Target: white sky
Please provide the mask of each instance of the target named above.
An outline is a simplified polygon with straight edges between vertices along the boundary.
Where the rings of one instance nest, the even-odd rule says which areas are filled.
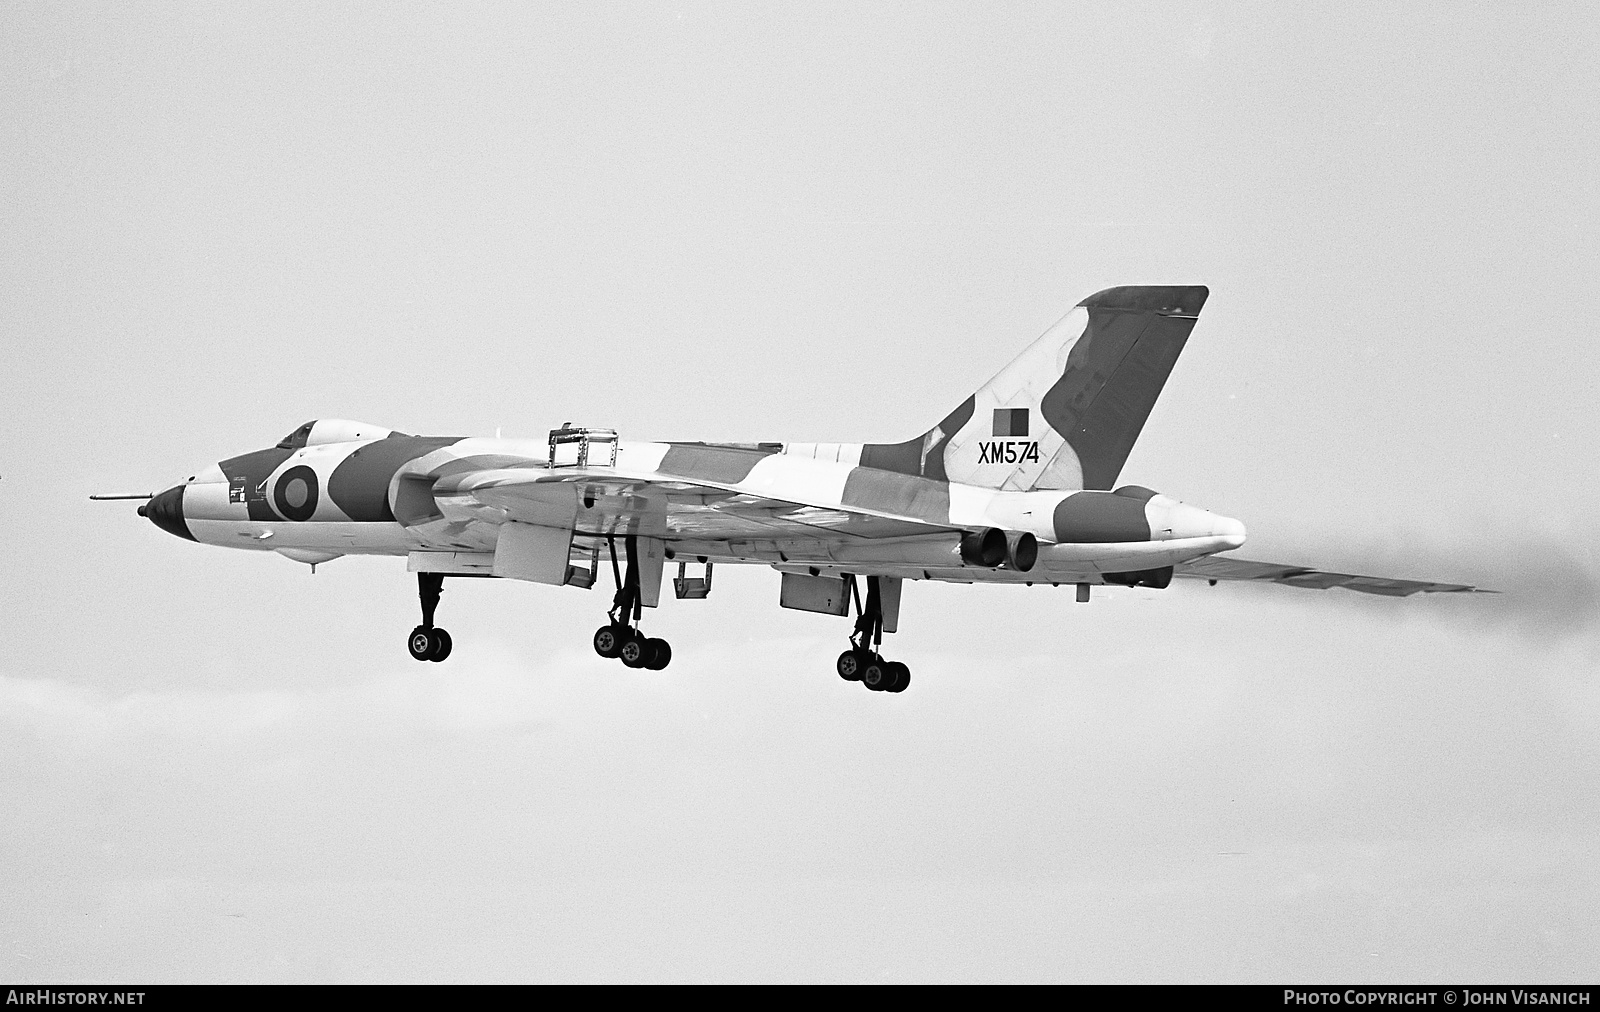
[[[1600,973],[1600,618],[1592,288],[1600,251],[1597,19],[1585,5],[1443,10],[1194,3],[1168,6],[821,6],[785,11],[691,4],[253,11],[89,3],[0,10],[0,550],[6,637],[0,684],[0,975],[8,980],[860,980],[1593,981]],[[848,623],[778,609],[776,573],[720,570],[709,601],[665,603],[646,623],[676,649],[667,673],[630,672],[588,650],[610,595],[475,581],[448,582],[439,618],[457,644],[448,664],[418,666],[404,654],[416,593],[399,560],[342,560],[318,569],[181,542],[90,492],[151,491],[324,415],[430,433],[534,435],[568,418],[641,438],[901,440],[931,425],[1087,293],[1128,283],[1209,284],[1213,295],[1123,477],[1246,521],[1252,558],[1500,587],[1501,598],[1391,601],[1267,586],[1118,591],[1077,607],[1067,591],[910,586],[890,652],[915,670],[907,694],[871,695],[832,674]]]

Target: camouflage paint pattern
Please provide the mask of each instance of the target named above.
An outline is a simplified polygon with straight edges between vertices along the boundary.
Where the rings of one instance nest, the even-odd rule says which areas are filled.
[[[1463,585],[1382,579],[1215,556],[1245,543],[1244,525],[1139,486],[1112,488],[1207,299],[1206,287],[1113,287],[1089,297],[926,433],[901,443],[703,443],[619,442],[613,467],[550,468],[547,441],[414,436],[361,422],[326,418],[304,423],[272,447],[227,458],[151,498],[139,511],[164,531],[187,540],[279,554],[313,564],[348,554],[408,555],[411,571],[486,575],[493,570],[498,534],[508,520],[571,528],[572,562],[588,566],[607,535],[637,534],[675,555],[708,561],[761,564],[807,576],[852,574],[964,582],[1127,583],[1127,574],[1168,574],[1212,580],[1262,580],[1309,588],[1341,587],[1381,595],[1473,590]],[[958,555],[961,535],[993,528],[1039,539],[1038,560],[1028,572],[969,566]]]
[[[613,467],[549,468],[545,441],[415,436],[360,422],[324,418],[303,424],[273,447],[228,458],[152,501],[148,515],[167,531],[207,543],[281,552],[298,559],[340,554],[493,553],[500,525],[510,520],[537,525],[574,514],[575,552],[591,551],[593,538],[628,533],[657,537],[687,553],[727,562],[849,561],[865,572],[873,561],[918,566],[926,578],[996,579],[1017,576],[965,566],[954,549],[962,533],[992,527],[1040,539],[1040,569],[1140,564],[1176,553],[1190,558],[1242,544],[1243,526],[1144,489],[1094,490],[1115,477],[1192,326],[1207,290],[1196,288],[1110,289],[1089,298],[923,436],[897,444],[750,444],[619,442]]]
[[[357,446],[333,471],[328,482],[328,494],[345,515],[356,522],[387,522],[396,520],[388,495],[390,481],[401,466],[430,452],[458,441],[460,437],[423,437],[392,434],[386,438]]]

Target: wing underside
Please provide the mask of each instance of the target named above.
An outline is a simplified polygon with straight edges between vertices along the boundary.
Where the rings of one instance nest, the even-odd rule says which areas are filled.
[[[690,553],[703,551],[777,565],[815,563],[822,569],[971,583],[975,574],[953,559],[942,565],[910,560],[904,548],[961,532],[957,527],[873,510],[763,496],[720,483],[653,474],[510,468],[473,471],[443,479],[432,490],[457,518],[572,526],[581,544],[631,534],[668,538]],[[1397,597],[1421,593],[1461,593],[1479,590],[1469,585],[1384,578],[1210,555],[1175,565],[1174,576],[1213,581],[1265,582],[1318,590],[1340,587],[1361,593]],[[984,571],[981,578],[998,582],[1074,582],[1098,574],[1057,572],[1043,562],[1035,572]]]
[[[1211,556],[1175,566],[1175,576],[1221,581],[1268,582],[1309,589],[1323,590],[1338,587],[1362,593],[1386,596],[1401,597],[1419,593],[1488,593],[1472,586],[1466,585],[1406,580],[1330,572],[1304,567],[1260,562],[1217,556]]]

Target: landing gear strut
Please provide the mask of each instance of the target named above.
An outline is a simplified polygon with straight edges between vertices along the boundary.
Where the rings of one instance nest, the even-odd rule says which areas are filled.
[[[452,648],[451,636],[444,629],[435,627],[433,623],[434,615],[442,592],[443,573],[417,573],[422,615],[422,623],[411,632],[408,641],[408,650],[415,660],[441,662],[448,657]]]
[[[866,601],[862,603],[854,576],[847,576],[850,597],[858,613],[854,631],[850,638],[851,647],[839,656],[836,663],[836,672],[846,681],[858,681],[872,691],[902,692],[910,683],[910,670],[904,663],[884,659],[880,653],[883,620],[879,577],[868,575]]]
[[[669,664],[672,656],[670,645],[663,639],[645,637],[637,627],[642,611],[636,535],[626,535],[624,539],[628,560],[625,575],[618,566],[615,539],[608,536],[607,541],[613,574],[617,589],[609,615],[610,621],[595,632],[593,639],[594,650],[602,657],[620,659],[626,667],[662,670]]]

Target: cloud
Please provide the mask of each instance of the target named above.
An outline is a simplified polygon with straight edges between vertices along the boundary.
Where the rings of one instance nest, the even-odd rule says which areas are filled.
[[[0,718],[44,737],[95,741],[127,735],[219,739],[233,739],[294,729],[338,729],[344,734],[379,735],[492,730],[533,726],[549,718],[550,702],[545,678],[487,644],[474,664],[412,665],[399,670],[385,670],[358,680],[289,690],[173,687],[118,692],[67,679],[0,676]]]
[[[1206,60],[1210,54],[1217,30],[1215,9],[1213,8],[1200,18],[1193,26],[1187,40],[1186,48],[1189,55],[1196,60]]]

